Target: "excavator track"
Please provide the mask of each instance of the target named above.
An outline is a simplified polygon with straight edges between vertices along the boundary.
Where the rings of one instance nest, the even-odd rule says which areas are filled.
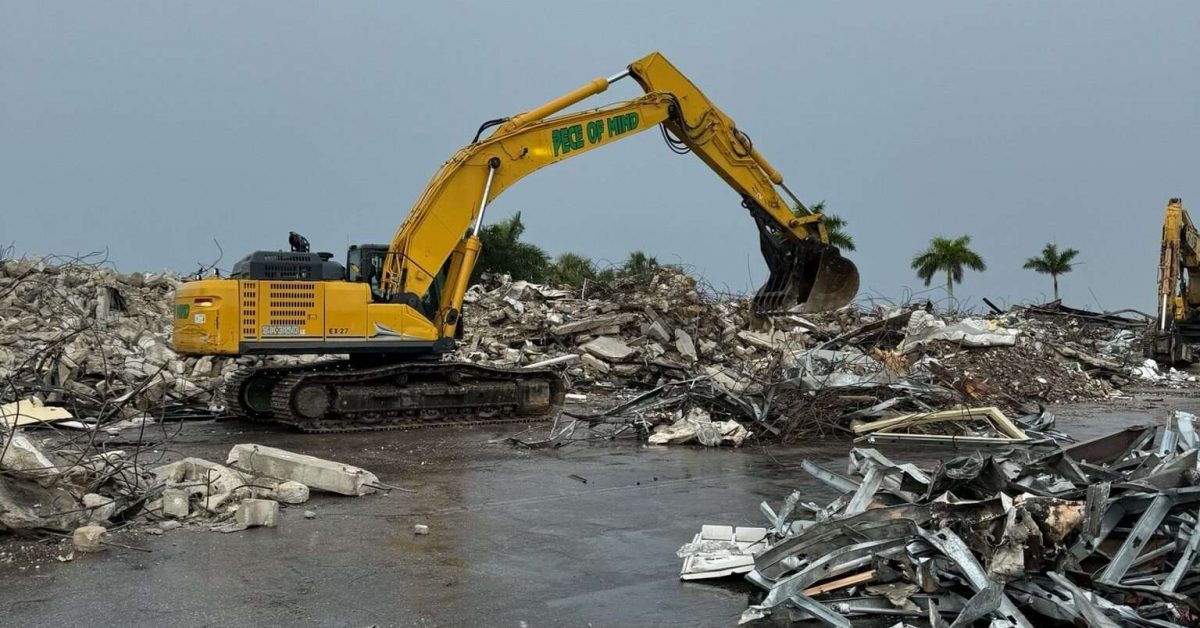
[[[241,369],[233,374],[225,384],[223,397],[226,409],[230,412],[247,419],[258,422],[273,422],[274,416],[271,406],[272,393],[278,380],[291,373],[305,371],[333,370],[350,367],[349,360],[335,360],[307,364],[270,367],[250,367]]]
[[[227,384],[227,406],[240,415],[256,421],[271,421],[313,433],[371,431],[536,421],[548,419],[562,410],[567,384],[557,372],[546,370],[509,370],[456,362],[415,362],[366,367],[356,366],[345,360],[283,367],[261,367],[237,373]],[[263,406],[263,393],[269,390],[269,408]]]

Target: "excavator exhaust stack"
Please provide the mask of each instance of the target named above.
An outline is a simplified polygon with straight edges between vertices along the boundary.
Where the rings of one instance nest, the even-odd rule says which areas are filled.
[[[859,289],[859,273],[854,263],[842,256],[837,248],[814,239],[795,241],[769,228],[765,220],[756,215],[755,219],[759,228],[761,249],[770,273],[767,281],[757,292],[753,300],[755,314],[764,315],[776,313],[817,312],[835,310],[851,302]]]

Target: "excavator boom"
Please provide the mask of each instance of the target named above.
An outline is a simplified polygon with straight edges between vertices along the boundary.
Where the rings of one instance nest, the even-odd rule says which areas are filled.
[[[476,237],[487,204],[521,179],[539,169],[614,142],[660,124],[682,152],[693,152],[738,193],[757,224],[770,277],[755,299],[759,310],[784,310],[801,303],[806,311],[834,309],[848,303],[858,291],[858,273],[854,265],[829,244],[819,215],[808,212],[784,184],[783,176],[764,158],[745,133],[662,55],[654,52],[610,78],[599,78],[535,109],[503,121],[491,136],[460,149],[437,173],[391,241],[383,282],[389,294],[412,301],[424,294],[449,259],[442,314],[457,313],[480,245]],[[647,94],[625,103],[554,117],[549,117],[602,91],[630,75]],[[799,214],[779,195],[778,187],[790,195]],[[442,326],[453,324],[443,317]]]

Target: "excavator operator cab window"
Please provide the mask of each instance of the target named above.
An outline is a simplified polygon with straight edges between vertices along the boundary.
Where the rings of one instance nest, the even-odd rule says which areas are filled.
[[[387,252],[386,247],[375,245],[354,246],[348,251],[347,264],[347,280],[351,282],[360,282],[369,284],[373,301],[379,301],[383,299],[382,287],[382,274]]]

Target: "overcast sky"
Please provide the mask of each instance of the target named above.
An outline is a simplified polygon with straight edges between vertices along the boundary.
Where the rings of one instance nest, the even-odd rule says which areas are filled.
[[[215,238],[224,248],[223,268],[253,249],[285,247],[291,229],[341,258],[348,243],[387,241],[433,173],[485,120],[525,110],[660,49],[746,131],[804,201],[821,201],[849,221],[865,296],[900,298],[923,287],[908,263],[933,235],[972,235],[990,270],[967,276],[959,295],[1010,303],[1048,298],[1051,280],[1020,268],[1047,240],[1082,250],[1076,271],[1062,280],[1065,299],[1077,307],[1153,309],[1162,210],[1171,196],[1200,212],[1200,2],[625,2],[584,3],[554,2],[228,2],[61,3],[0,1],[0,243],[24,253],[75,253],[107,248],[120,270],[191,270],[216,258]],[[489,222],[522,210],[528,238],[555,254],[568,251],[616,261],[635,248],[690,266],[715,284],[741,291],[766,277],[752,222],[733,193],[695,157],[673,155],[654,131],[534,174],[491,204]],[[597,105],[637,96],[637,84],[625,80],[589,103]]]

